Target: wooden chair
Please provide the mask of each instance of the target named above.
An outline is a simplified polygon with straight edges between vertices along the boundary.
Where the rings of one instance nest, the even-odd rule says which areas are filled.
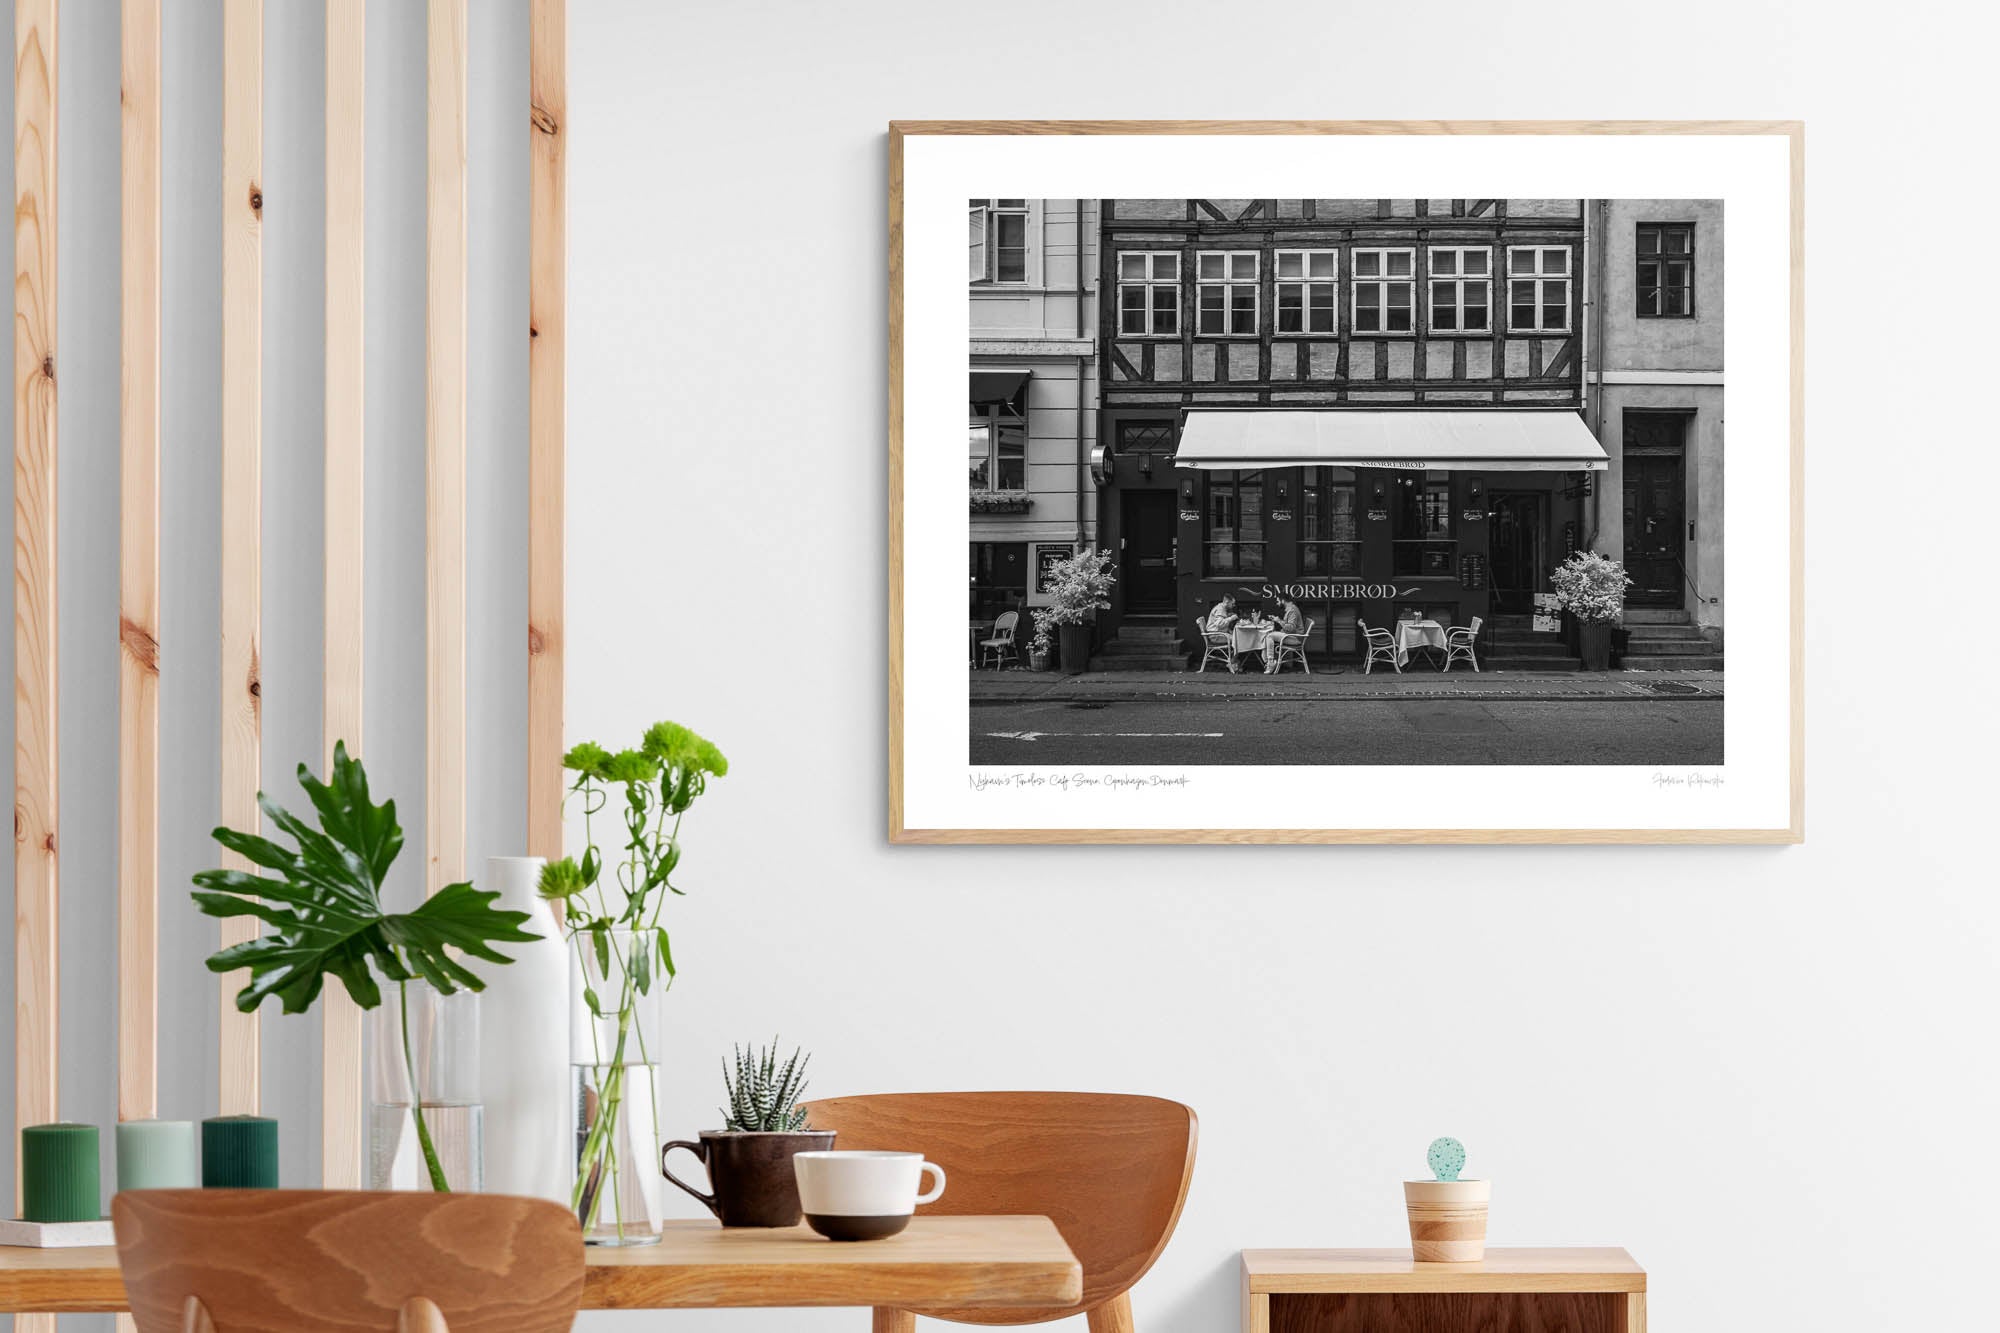
[[[1005,611],[996,618],[993,626],[992,637],[979,642],[980,656],[979,664],[982,668],[990,656],[997,671],[1010,656],[1018,661],[1019,651],[1014,641],[1020,614],[1015,611]]]
[[[1312,674],[1304,650],[1316,623],[1315,619],[1307,618],[1302,631],[1278,636],[1277,643],[1273,652],[1272,673],[1280,672],[1286,661],[1297,662],[1306,674]]]
[[[1474,616],[1468,627],[1450,628],[1446,630],[1447,651],[1443,669],[1447,673],[1453,661],[1462,660],[1470,663],[1477,674],[1480,670],[1475,653],[1475,647],[1483,622],[1483,617]]]
[[[945,1170],[949,1182],[941,1201],[924,1209],[933,1214],[1042,1214],[1052,1218],[1083,1268],[1083,1296],[1076,1307],[924,1311],[928,1317],[978,1324],[1035,1324],[1086,1312],[1091,1333],[1134,1333],[1128,1290],[1147,1272],[1172,1236],[1185,1199],[1195,1159],[1197,1120],[1191,1108],[1161,1098],[1111,1094],[1026,1092],[892,1094],[825,1099],[807,1106],[814,1128],[836,1130],[835,1149],[920,1151]],[[912,1333],[916,1319],[908,1310],[877,1309],[874,1333]]]
[[[500,1195],[277,1190],[189,1190],[122,1191],[111,1205],[121,1272],[138,1333],[392,1333],[565,1333],[573,1323],[584,1286],[584,1249],[576,1216],[553,1202]]]
[[[1401,675],[1402,669],[1398,647],[1387,630],[1370,628],[1358,617],[1356,623],[1361,633],[1366,654],[1364,662],[1364,675],[1371,674],[1373,662],[1380,660],[1388,662]]]

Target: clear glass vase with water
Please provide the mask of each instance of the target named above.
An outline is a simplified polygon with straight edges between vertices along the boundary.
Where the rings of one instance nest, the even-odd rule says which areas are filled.
[[[383,1004],[370,1012],[369,1188],[387,1190],[425,1190],[480,1191],[484,1185],[483,1144],[484,1109],[480,1089],[480,1043],[478,995],[462,990],[446,997],[424,984],[383,982]]]
[[[572,1199],[588,1245],[647,1245],[659,1241],[664,1217],[660,1151],[658,1083],[662,1005],[667,979],[654,932],[605,931],[602,946],[589,931],[571,938],[571,1118],[576,1157]]]

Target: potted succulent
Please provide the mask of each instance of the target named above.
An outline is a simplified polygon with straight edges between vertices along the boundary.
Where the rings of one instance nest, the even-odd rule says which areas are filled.
[[[1414,1261],[1422,1263],[1478,1262],[1483,1259],[1491,1181],[1459,1179],[1465,1160],[1465,1149],[1455,1138],[1443,1137],[1432,1142],[1427,1155],[1434,1179],[1406,1181],[1404,1187]]]
[[[810,1058],[797,1049],[780,1065],[774,1041],[774,1045],[753,1051],[735,1047],[733,1067],[724,1062],[726,1104],[722,1129],[701,1132],[697,1141],[674,1141],[662,1148],[662,1171],[668,1181],[709,1207],[725,1227],[786,1227],[798,1224],[802,1214],[792,1159],[800,1152],[831,1149],[835,1132],[812,1130],[807,1124],[807,1112],[796,1104],[806,1088],[805,1070]],[[705,1193],[674,1176],[665,1164],[666,1155],[676,1148],[686,1149],[704,1162],[711,1191]]]
[[[1622,619],[1624,591],[1631,583],[1621,563],[1591,551],[1577,551],[1553,571],[1552,580],[1559,603],[1572,618],[1577,628],[1577,646],[1584,670],[1603,671],[1609,668],[1612,628]]]
[[[1048,570],[1050,603],[1034,611],[1033,648],[1046,653],[1052,642],[1060,642],[1060,669],[1069,675],[1088,671],[1092,628],[1096,613],[1110,607],[1109,595],[1117,574],[1111,567],[1112,553],[1108,550],[1083,551],[1050,563]]]

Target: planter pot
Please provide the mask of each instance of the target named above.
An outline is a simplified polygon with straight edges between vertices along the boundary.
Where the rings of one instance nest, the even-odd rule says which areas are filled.
[[[836,1135],[831,1131],[764,1132],[704,1131],[696,1141],[670,1141],[661,1151],[664,1178],[705,1205],[725,1227],[787,1227],[799,1224],[802,1213],[792,1158],[801,1151],[830,1151]],[[666,1155],[676,1148],[685,1149],[703,1161],[712,1193],[705,1193],[674,1176],[665,1164]]]
[[[1030,657],[1030,669],[1036,672],[1046,672],[1051,670],[1053,665],[1053,655],[1045,650],[1031,650]]]
[[[1058,626],[1059,641],[1062,671],[1067,674],[1080,674],[1088,671],[1092,633],[1092,626],[1087,624],[1067,625]]]
[[[1608,671],[1610,657],[1612,622],[1600,620],[1578,621],[1577,640],[1577,651],[1582,661],[1583,669],[1587,671]]]
[[[1483,1260],[1491,1182],[1484,1180],[1435,1181],[1406,1181],[1404,1187],[1414,1259],[1418,1262],[1459,1263]]]

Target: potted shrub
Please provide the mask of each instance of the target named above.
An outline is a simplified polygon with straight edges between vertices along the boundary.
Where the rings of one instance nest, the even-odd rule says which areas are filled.
[[[1061,669],[1068,675],[1088,671],[1092,626],[1097,611],[1110,608],[1109,594],[1116,577],[1110,550],[1084,551],[1056,561],[1049,566],[1051,603],[1034,611],[1033,648],[1046,653],[1052,641],[1059,641]]]
[[[797,1225],[802,1215],[792,1158],[801,1151],[826,1151],[834,1145],[834,1131],[815,1131],[807,1125],[807,1112],[796,1105],[806,1086],[804,1075],[809,1058],[797,1050],[780,1066],[774,1045],[755,1052],[735,1047],[733,1068],[724,1064],[726,1107],[722,1129],[702,1132],[697,1141],[674,1141],[662,1149],[662,1170],[667,1180],[706,1205],[726,1227],[784,1227]],[[665,1168],[664,1158],[675,1148],[686,1149],[701,1159],[707,1172],[711,1192],[698,1191]]]
[[[1552,580],[1560,605],[1572,618],[1577,628],[1577,647],[1585,671],[1608,670],[1612,629],[1622,618],[1624,591],[1631,583],[1621,563],[1591,551],[1577,551],[1553,571]]]

